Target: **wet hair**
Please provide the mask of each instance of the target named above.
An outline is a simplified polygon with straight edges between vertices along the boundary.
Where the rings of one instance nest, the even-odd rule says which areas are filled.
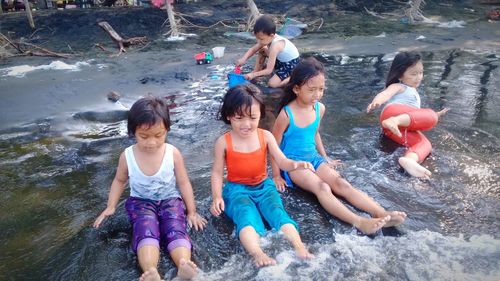
[[[385,86],[387,87],[392,84],[398,83],[400,79],[408,68],[414,65],[421,60],[421,55],[415,52],[399,52],[395,57],[391,65],[386,81]]]
[[[140,99],[135,102],[130,109],[128,116],[128,123],[127,127],[128,131],[128,135],[132,137],[135,136],[136,129],[139,127],[144,126],[150,127],[161,121],[164,125],[167,131],[169,131],[171,123],[169,115],[168,103],[164,98],[152,96],[148,96]]]
[[[265,117],[265,106],[263,102],[262,94],[259,88],[252,84],[246,83],[248,84],[241,84],[231,88],[228,90],[223,99],[222,104],[219,110],[217,117],[218,120],[221,120],[227,124],[230,124],[229,118],[239,114],[241,116],[246,115],[251,115],[251,107],[255,99],[259,103],[261,118]]]
[[[310,79],[316,76],[321,74],[325,75],[325,70],[323,64],[313,57],[309,57],[302,60],[297,64],[291,73],[289,82],[287,84],[284,89],[284,94],[278,108],[278,112],[285,106],[297,98],[297,96],[293,90],[295,86],[301,87],[303,85]]]
[[[261,32],[268,35],[271,35],[276,33],[276,26],[272,17],[267,15],[262,15],[256,20],[253,31],[255,35],[259,32]]]

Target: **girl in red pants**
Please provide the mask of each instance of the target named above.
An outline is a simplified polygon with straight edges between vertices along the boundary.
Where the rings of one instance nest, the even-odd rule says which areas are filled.
[[[416,89],[420,84],[423,78],[423,66],[420,54],[412,52],[402,52],[397,54],[392,63],[386,82],[386,88],[381,92],[377,94],[371,103],[367,106],[367,113],[386,103],[380,115],[380,120],[383,131],[386,136],[398,143],[408,147],[408,149],[404,156],[399,158],[399,164],[412,176],[423,178],[430,178],[431,172],[419,164],[430,154],[432,147],[430,142],[421,131],[432,129],[437,123],[441,115],[445,114],[450,109],[446,108],[438,112],[428,108],[420,108],[420,97]]]

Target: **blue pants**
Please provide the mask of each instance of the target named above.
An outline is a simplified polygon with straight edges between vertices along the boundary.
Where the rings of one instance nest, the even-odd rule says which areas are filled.
[[[239,233],[245,226],[252,226],[258,234],[262,236],[266,230],[263,219],[265,219],[272,229],[279,230],[285,224],[289,223],[293,225],[298,229],[296,222],[292,220],[285,210],[279,194],[273,181],[269,177],[259,184],[252,186],[230,182],[227,182],[223,190],[223,198],[225,205],[225,213],[236,224],[236,234],[239,238]]]

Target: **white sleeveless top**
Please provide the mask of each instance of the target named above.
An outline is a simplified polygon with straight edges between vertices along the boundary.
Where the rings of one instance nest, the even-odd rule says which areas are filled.
[[[176,185],[176,180],[174,171],[173,154],[173,146],[169,144],[165,144],[165,153],[160,167],[156,174],[148,176],[143,173],[139,167],[135,159],[132,147],[133,145],[126,148],[125,153],[128,169],[130,192],[130,196],[135,197],[152,200],[163,200],[176,197],[181,197]]]
[[[281,62],[288,62],[299,57],[299,53],[298,50],[295,45],[286,38],[276,34],[271,44],[272,45],[277,42],[281,40],[284,40],[285,44],[284,48],[279,54],[278,52],[277,59]]]
[[[386,104],[386,108],[389,104],[396,103],[412,106],[412,107],[419,108],[421,107],[421,102],[420,97],[416,89],[407,85],[400,83],[404,88],[405,86],[405,90],[401,93],[396,94],[389,99]]]

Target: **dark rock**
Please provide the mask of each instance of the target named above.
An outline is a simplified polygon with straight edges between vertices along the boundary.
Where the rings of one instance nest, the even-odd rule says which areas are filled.
[[[181,81],[192,80],[192,79],[191,75],[187,72],[183,71],[184,72],[176,72],[175,74],[175,78],[181,80]]]

